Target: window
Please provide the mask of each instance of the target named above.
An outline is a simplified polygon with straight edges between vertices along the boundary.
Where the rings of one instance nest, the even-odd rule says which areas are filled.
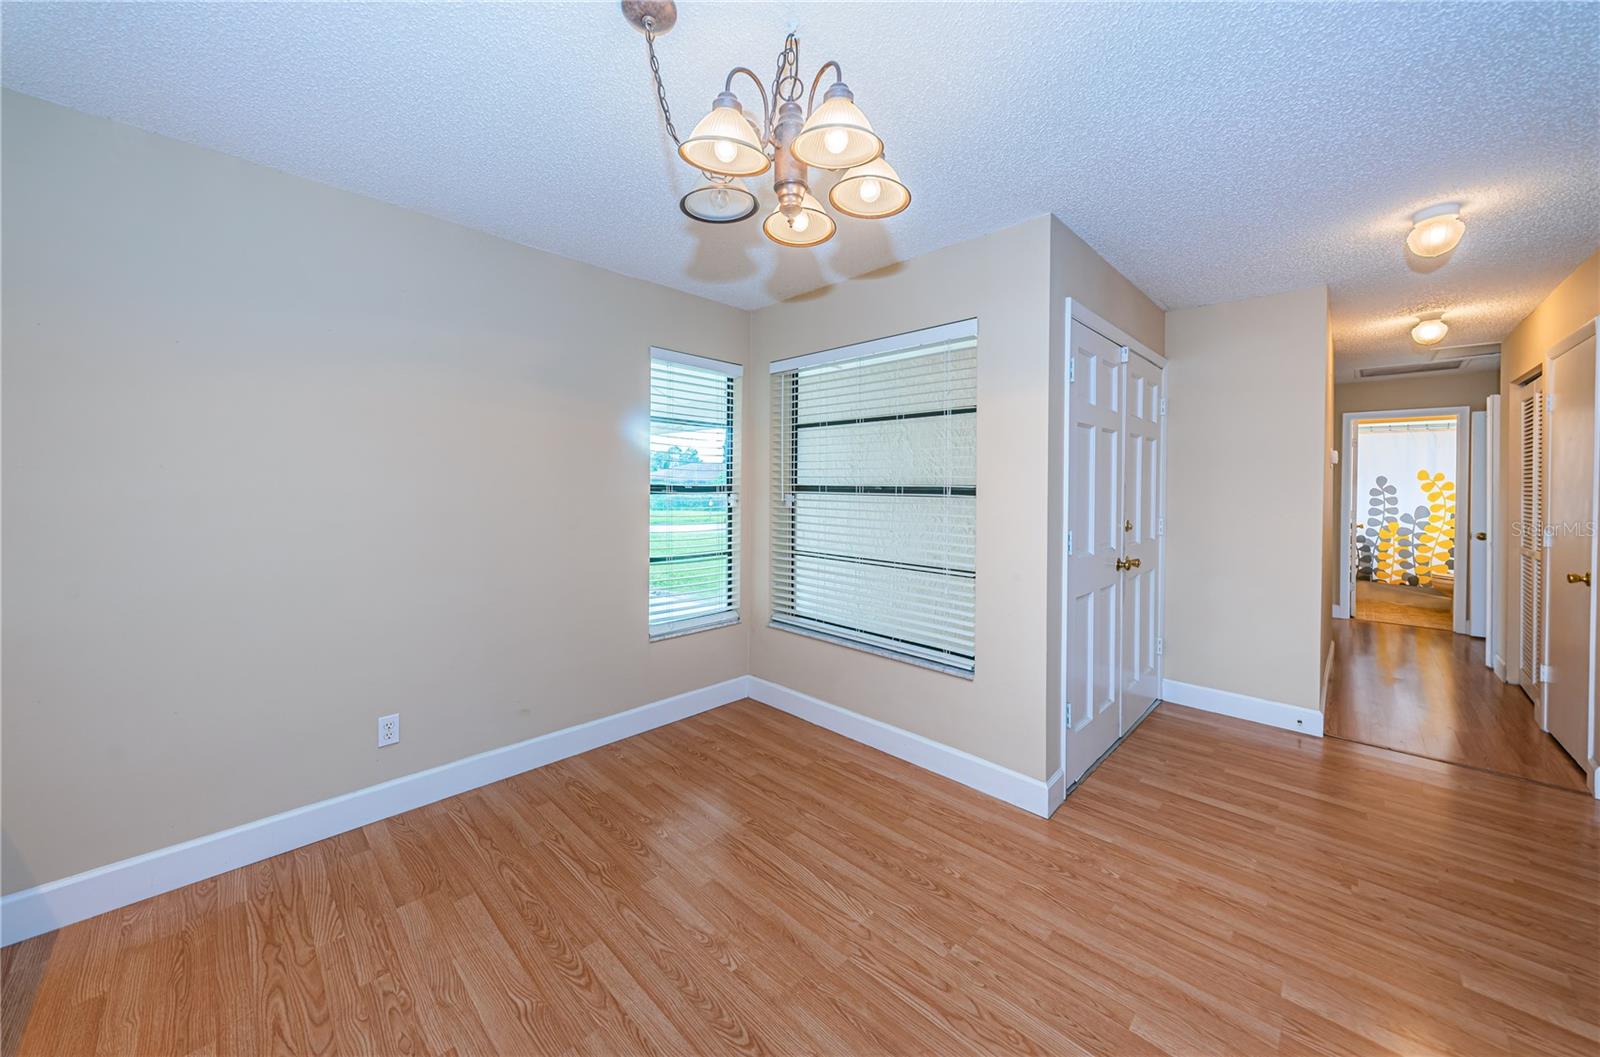
[[[653,638],[737,622],[739,605],[737,487],[734,435],[738,366],[665,350],[651,349],[649,553],[648,624]]]
[[[961,673],[972,673],[975,664],[976,512],[976,320],[773,363],[772,622],[777,627],[828,637],[871,650]]]

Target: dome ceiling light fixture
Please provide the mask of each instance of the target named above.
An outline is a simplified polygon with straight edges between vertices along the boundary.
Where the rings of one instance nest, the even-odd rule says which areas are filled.
[[[808,96],[800,72],[799,38],[788,33],[769,89],[749,67],[733,67],[709,112],[686,138],[680,138],[669,110],[654,42],[676,25],[677,11],[673,0],[622,0],[622,15],[646,37],[649,62],[662,117],[681,158],[705,177],[678,203],[685,216],[706,223],[732,223],[752,217],[758,210],[756,198],[742,180],[771,171],[777,208],[762,221],[763,234],[779,245],[797,247],[817,246],[834,236],[837,224],[811,190],[811,168],[842,173],[826,197],[839,212],[861,219],[883,219],[905,210],[912,196],[896,171],[883,160],[884,144],[858,106],[837,62],[825,62],[812,78]],[[745,110],[732,88],[741,74],[753,83],[761,98],[759,121]],[[817,102],[817,90],[830,68],[836,79]]]
[[[1460,243],[1465,231],[1465,224],[1460,218],[1460,203],[1451,202],[1436,205],[1415,213],[1412,218],[1413,226],[1406,239],[1406,247],[1416,256],[1430,258],[1441,256],[1453,250]]]
[[[1411,329],[1411,336],[1416,343],[1423,346],[1429,346],[1436,345],[1445,338],[1449,328],[1442,318],[1443,312],[1419,316],[1419,322]]]

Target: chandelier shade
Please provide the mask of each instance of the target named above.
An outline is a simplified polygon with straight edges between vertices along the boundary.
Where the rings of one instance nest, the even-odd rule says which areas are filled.
[[[806,165],[831,170],[846,169],[872,161],[883,154],[883,144],[845,86],[836,83],[825,95],[823,103],[810,114],[791,148],[796,158]]]
[[[745,117],[732,93],[725,92],[718,96],[711,112],[696,125],[691,135],[679,144],[679,154],[687,162],[705,172],[728,177],[745,177],[762,174],[773,164],[759,142],[756,131]]]
[[[829,191],[828,200],[835,208],[846,215],[861,219],[880,219],[894,215],[906,209],[911,201],[910,193],[893,168],[881,157],[846,171]]]
[[[836,222],[823,210],[821,204],[809,193],[805,193],[802,199],[799,211],[793,219],[785,216],[781,210],[774,210],[763,223],[763,230],[769,239],[781,245],[795,247],[812,247],[828,241],[836,232]]]
[[[680,208],[684,214],[697,221],[716,224],[737,222],[752,216],[759,207],[758,199],[742,182],[732,178],[706,177],[680,200]]]

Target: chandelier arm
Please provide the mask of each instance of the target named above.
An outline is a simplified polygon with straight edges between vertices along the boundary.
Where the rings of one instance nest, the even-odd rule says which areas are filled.
[[[762,112],[763,116],[763,125],[761,133],[761,141],[764,145],[770,136],[772,112],[766,89],[756,74],[748,68],[741,66],[730,71],[725,81],[725,91],[731,92],[731,88],[734,78],[742,73],[748,77],[756,86],[763,102]]]
[[[830,60],[821,66],[812,80],[807,106],[807,116],[809,117],[814,107],[815,93],[825,72],[831,67],[835,73],[835,83],[842,83],[842,69],[836,61]]]

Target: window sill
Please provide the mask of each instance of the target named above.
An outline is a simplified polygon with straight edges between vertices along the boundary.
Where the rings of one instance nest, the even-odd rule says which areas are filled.
[[[974,680],[976,672],[932,660],[861,642],[856,640],[774,620],[770,620],[767,626],[773,629],[825,642],[970,681]]]
[[[706,622],[683,625],[656,632],[651,632],[648,639],[652,643],[736,625],[741,622],[738,612],[719,614],[713,618],[708,618]]]

